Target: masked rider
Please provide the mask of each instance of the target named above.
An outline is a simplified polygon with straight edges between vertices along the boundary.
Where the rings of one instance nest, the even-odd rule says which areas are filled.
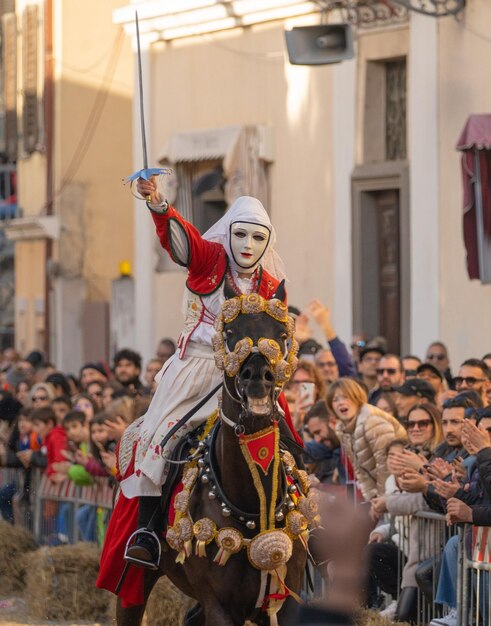
[[[139,178],[137,185],[138,192],[149,199],[147,205],[151,212],[161,244],[176,264],[186,267],[188,274],[183,305],[185,318],[184,328],[178,342],[178,350],[166,363],[157,377],[158,385],[147,413],[128,428],[121,442],[119,459],[127,457],[136,446],[134,472],[121,480],[121,489],[126,498],[139,497],[138,528],[144,530],[137,533],[134,542],[127,550],[125,559],[135,564],[155,566],[158,556],[157,536],[144,531],[159,504],[169,467],[168,459],[179,439],[203,423],[219,404],[216,393],[170,439],[162,451],[161,442],[172,427],[220,383],[222,375],[215,365],[211,342],[214,332],[214,323],[224,301],[224,284],[227,279],[237,295],[257,293],[267,299],[271,298],[284,276],[282,263],[274,249],[275,233],[267,213],[259,200],[246,196],[236,199],[223,217],[203,235],[162,198],[153,179],[147,181]]]

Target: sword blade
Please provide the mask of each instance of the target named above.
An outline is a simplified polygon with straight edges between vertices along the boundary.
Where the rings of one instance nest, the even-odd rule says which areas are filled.
[[[135,11],[136,32],[137,44],[138,77],[139,83],[139,93],[140,115],[143,161],[144,169],[148,168],[147,146],[146,141],[145,123],[144,114],[143,85],[143,79],[141,57],[141,52],[139,28],[138,15],[137,11]]]

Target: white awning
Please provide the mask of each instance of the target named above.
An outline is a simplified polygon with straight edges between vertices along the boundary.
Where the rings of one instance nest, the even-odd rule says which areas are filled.
[[[262,160],[269,162],[273,161],[272,152],[271,128],[261,125],[253,127],[237,126],[177,132],[172,135],[168,143],[157,158],[160,163],[168,162],[175,163],[191,161],[214,160],[221,159],[228,161],[234,153],[241,138],[241,133],[246,132],[248,128],[254,128],[259,138],[258,157]],[[225,163],[224,170],[228,169]]]
[[[26,217],[13,219],[1,225],[6,234],[8,239],[14,241],[37,240],[50,239],[58,241],[61,227],[59,216],[28,216]]]

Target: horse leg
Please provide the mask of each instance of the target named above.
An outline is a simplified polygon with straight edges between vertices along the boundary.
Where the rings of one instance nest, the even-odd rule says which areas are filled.
[[[204,617],[204,613],[202,605],[201,606],[200,602],[186,612],[184,619],[184,626],[205,626]]]
[[[226,614],[218,602],[213,600],[210,602],[206,602],[204,608],[204,614],[205,620],[203,626],[243,626],[243,620],[239,622],[233,620],[231,616]]]
[[[144,601],[142,605],[134,606],[126,608],[122,606],[121,600],[118,596],[116,611],[116,622],[117,626],[139,626],[141,625],[147,602],[150,594],[156,582],[163,574],[160,570],[154,571],[147,570],[144,574]]]

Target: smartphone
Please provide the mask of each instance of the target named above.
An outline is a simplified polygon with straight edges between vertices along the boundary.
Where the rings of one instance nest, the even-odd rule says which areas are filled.
[[[298,405],[304,409],[314,404],[315,400],[315,384],[311,382],[301,382],[299,385],[299,392]]]

